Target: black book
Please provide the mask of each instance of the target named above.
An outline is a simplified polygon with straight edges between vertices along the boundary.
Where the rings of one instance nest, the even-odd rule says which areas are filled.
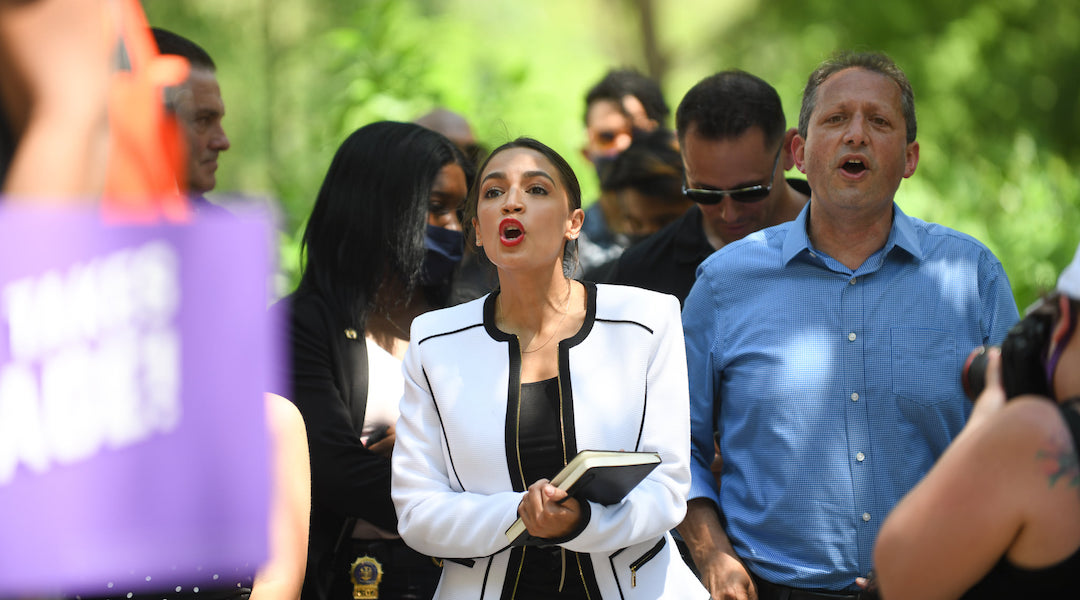
[[[550,480],[552,484],[580,501],[592,501],[604,505],[611,505],[619,502],[662,461],[657,452],[631,452],[582,450]],[[504,533],[512,545],[528,544],[530,536],[522,519],[518,518]]]

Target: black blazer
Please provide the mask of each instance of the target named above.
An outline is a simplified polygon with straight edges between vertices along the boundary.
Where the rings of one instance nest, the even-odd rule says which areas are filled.
[[[312,504],[307,570],[302,597],[306,600],[326,600],[333,577],[348,577],[346,572],[335,573],[332,559],[344,525],[358,517],[387,530],[396,531],[397,521],[390,494],[390,460],[368,450],[360,440],[367,390],[367,358],[364,331],[347,334],[347,327],[334,314],[329,304],[316,292],[298,291],[274,306],[271,310],[288,311],[291,368],[286,379],[291,385],[284,395],[293,401],[303,415],[308,438],[311,462]]]

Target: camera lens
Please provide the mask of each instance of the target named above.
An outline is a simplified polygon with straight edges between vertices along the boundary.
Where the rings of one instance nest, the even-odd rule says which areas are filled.
[[[961,375],[962,383],[965,394],[970,400],[975,401],[985,388],[986,383],[985,379],[988,360],[987,347],[981,346],[974,349],[967,359],[963,367]]]

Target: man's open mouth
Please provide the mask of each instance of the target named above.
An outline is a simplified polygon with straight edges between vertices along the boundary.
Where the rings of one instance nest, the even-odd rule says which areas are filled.
[[[859,159],[850,159],[840,166],[845,171],[851,174],[856,175],[861,173],[867,169],[866,165]]]

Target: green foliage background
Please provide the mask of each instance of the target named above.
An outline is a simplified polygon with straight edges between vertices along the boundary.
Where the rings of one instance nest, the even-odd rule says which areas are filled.
[[[185,35],[205,46],[218,63],[232,148],[222,159],[218,192],[271,197],[284,211],[281,239],[282,292],[296,279],[298,236],[334,150],[350,131],[375,119],[411,120],[440,104],[468,116],[482,142],[491,147],[521,134],[538,137],[565,155],[578,171],[587,199],[596,196],[596,181],[581,155],[583,94],[609,67],[635,66],[660,80],[673,110],[684,92],[701,78],[721,69],[741,68],[769,80],[781,93],[790,124],[796,125],[801,90],[811,69],[837,49],[881,50],[893,57],[908,73],[916,93],[921,159],[916,175],[902,184],[896,200],[908,214],[953,227],[982,239],[1002,259],[1021,309],[1052,285],[1080,241],[1080,184],[1070,166],[1080,159],[1079,77],[1080,4],[1055,0],[912,1],[892,3],[838,3],[828,0],[549,0],[533,2],[513,0],[143,0],[150,22]]]

